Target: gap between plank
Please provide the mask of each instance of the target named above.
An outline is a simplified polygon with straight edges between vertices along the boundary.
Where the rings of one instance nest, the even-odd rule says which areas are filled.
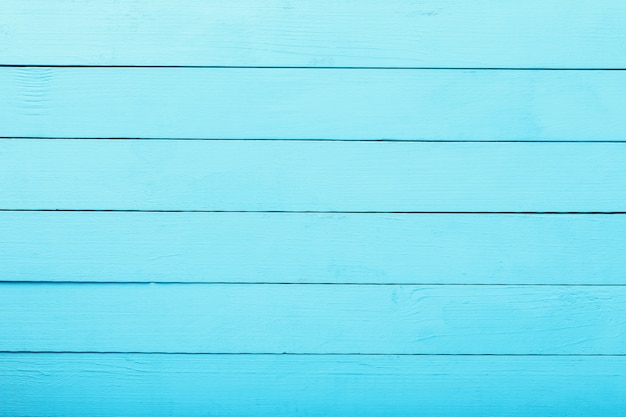
[[[272,352],[178,352],[152,351],[63,351],[44,351],[0,350],[0,354],[92,354],[115,355],[186,355],[191,356],[195,355],[210,356],[439,356],[462,357],[626,357],[626,354],[477,354],[421,353],[314,353]]]
[[[296,282],[290,281],[286,282],[248,281],[91,281],[85,280],[81,281],[75,280],[0,280],[0,285],[31,285],[35,284],[46,285],[148,285],[232,285],[242,286],[247,285],[253,286],[264,285],[271,285],[282,286],[286,285],[303,286],[465,286],[506,287],[626,287],[626,283],[622,284],[559,283],[444,283],[410,282],[375,283],[367,282]]]
[[[160,209],[24,209],[0,208],[0,212],[82,212],[121,213],[223,213],[280,214],[383,214],[406,215],[438,215],[442,214],[459,215],[528,215],[621,215],[626,214],[626,211],[522,211],[425,211],[332,211],[298,210],[208,210]]]
[[[361,142],[408,143],[563,143],[618,144],[626,143],[626,140],[569,140],[565,139],[561,140],[481,140],[465,139],[453,140],[447,139],[443,140],[427,139],[394,139],[390,138],[368,139],[323,138],[304,138],[302,139],[292,138],[189,138],[147,137],[55,137],[33,136],[0,136],[0,140],[74,140],[78,141],[89,140],[138,141],[217,141],[232,142],[236,141],[251,142],[255,141],[268,142],[274,141],[287,142],[353,142],[357,143]]]
[[[626,68],[571,68],[543,67],[462,67],[428,66],[398,67],[390,66],[252,66],[230,65],[109,65],[95,64],[91,65],[87,64],[0,64],[0,67],[19,68],[166,68],[230,69],[292,69],[296,70],[300,69],[311,70],[430,70],[489,71],[622,71]]]

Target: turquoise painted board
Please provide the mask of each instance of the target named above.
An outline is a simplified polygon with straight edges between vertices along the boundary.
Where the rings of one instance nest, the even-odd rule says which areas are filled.
[[[141,352],[225,353],[370,354],[584,354],[626,355],[626,286],[491,286],[477,285],[443,286],[264,284],[61,284],[5,283],[0,286],[0,351]]]
[[[130,68],[0,68],[0,136],[185,138],[250,139],[395,139],[410,140],[625,141],[624,98],[626,94],[626,71],[468,71],[444,70],[297,69]]]
[[[356,214],[266,213],[175,213],[123,212],[0,212],[0,267],[2,279],[22,281],[182,282],[403,283],[426,284],[626,284],[626,216],[614,215]]]
[[[113,65],[329,66],[448,67],[483,67],[624,68],[626,64],[626,6],[622,0],[535,0],[513,1],[483,0],[341,0],[284,1],[280,0],[136,0],[132,1],[104,0],[85,2],[66,0],[3,0],[0,4],[0,64]]]
[[[149,416],[619,416],[625,411],[626,351],[626,134],[626,25],[626,2],[615,0],[534,0],[511,2],[488,0],[289,1],[285,0],[152,0],[80,2],[69,0],[5,0],[0,3],[0,403],[0,417]]]
[[[626,212],[626,147],[616,143],[463,143],[230,141],[1,140],[0,145],[0,190],[0,207],[11,209],[170,210],[289,211],[514,212]]]
[[[626,407],[626,357],[484,356],[388,356],[188,355],[6,354],[0,356],[0,373],[10,378],[0,378],[0,389],[4,396],[3,415],[83,417],[86,409],[93,417],[128,416],[260,416],[292,417],[363,416],[373,417],[386,416],[412,417],[418,415],[447,417],[520,416],[619,416]]]

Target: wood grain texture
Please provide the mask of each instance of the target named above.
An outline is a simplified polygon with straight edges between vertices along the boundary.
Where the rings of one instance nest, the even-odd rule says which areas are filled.
[[[485,140],[540,140],[623,141],[626,124],[622,101],[626,93],[626,71],[507,71],[272,69],[144,68],[0,68],[0,136],[76,137],[201,138],[234,139],[241,138],[322,139]]]
[[[341,1],[323,0],[293,2],[280,0],[244,1],[162,0],[77,2],[69,0],[3,0],[0,5],[1,64],[194,65],[280,66],[498,67],[611,68],[626,66],[626,8],[620,0],[577,0],[574,6],[566,0],[528,0],[521,2],[446,0],[411,1],[407,0],[370,1],[356,0]]]
[[[25,281],[262,282],[372,283],[557,284],[626,284],[625,248],[626,244],[626,215],[496,215],[240,213],[18,212],[0,212],[0,279]]]
[[[426,286],[259,284],[57,284],[5,283],[0,285],[0,351],[150,352],[221,353],[378,354],[626,354],[626,287],[562,286]]]
[[[0,146],[0,209],[110,209],[205,210],[406,211],[626,211],[626,147],[610,143],[454,143],[221,141],[9,140],[2,140]]]
[[[353,416],[478,416],[493,415],[510,417],[543,416],[562,416],[583,417],[603,415],[620,415],[626,407],[626,358],[620,357],[453,357],[283,356],[123,355],[33,355],[0,355],[0,387],[5,397],[0,415],[10,417],[21,415],[57,417],[84,416],[85,409],[93,417],[126,416],[270,416],[283,417],[292,416],[325,417],[331,415]]]
[[[619,416],[626,408],[626,290],[624,258],[626,214],[625,71],[597,71],[626,67],[626,3],[616,0],[530,0],[523,2],[440,0],[409,1],[154,0],[80,2],[69,0],[7,0],[0,2],[0,408],[0,416],[284,416]]]

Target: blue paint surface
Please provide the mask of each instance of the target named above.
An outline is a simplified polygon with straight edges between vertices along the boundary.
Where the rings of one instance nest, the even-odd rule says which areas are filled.
[[[4,320],[0,327],[0,338],[5,349],[9,351],[186,353],[197,354],[355,354],[489,354],[506,355],[547,354],[570,355],[587,354],[626,355],[626,323],[620,319],[626,315],[626,287],[589,286],[423,285],[200,284],[145,284],[5,283],[0,285],[0,313]],[[21,323],[21,332],[15,333],[15,323]]]
[[[0,4],[0,23],[5,29],[0,33],[3,45],[0,63],[13,63],[72,65],[170,65],[360,67],[621,68],[626,64],[626,6],[622,0],[576,0],[575,5],[569,0],[535,0],[513,1],[485,0],[318,0],[296,1],[272,0],[153,0],[76,2],[72,0],[3,0]]]
[[[221,213],[73,212],[1,212],[0,227],[6,237],[0,243],[0,266],[5,278],[18,281],[179,282],[215,283],[220,282],[307,283],[436,284],[622,284],[625,275],[626,217],[613,215],[467,214]]]
[[[338,356],[240,355],[48,354],[0,355],[0,372],[11,377],[0,379],[6,415],[63,416],[82,416],[88,409],[90,415],[99,417],[120,416],[190,415],[249,416],[294,416],[325,417],[330,415],[353,416],[477,416],[577,416],[621,415],[626,407],[624,395],[626,365],[624,357],[504,356]]]
[[[404,140],[453,141],[623,141],[626,124],[623,109],[623,98],[626,94],[626,73],[619,71],[416,70],[398,69],[164,68],[45,68],[0,68],[0,123],[3,127],[3,136],[29,137],[110,138],[277,139]]]
[[[298,141],[74,140],[41,140],[8,140],[0,142],[1,170],[9,174],[0,180],[2,206],[10,209],[85,210],[144,210],[393,212],[617,212],[626,210],[626,148],[620,143],[463,143]]]
[[[626,53],[626,2],[613,0],[499,2],[490,0],[287,1],[157,0],[78,2],[67,0],[7,0],[0,3],[0,369],[0,416],[490,416],[619,416],[626,410],[626,248],[626,72]]]

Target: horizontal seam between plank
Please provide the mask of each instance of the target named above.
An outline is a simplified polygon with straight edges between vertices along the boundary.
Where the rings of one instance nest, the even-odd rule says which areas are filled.
[[[258,214],[384,214],[407,215],[621,215],[626,214],[626,211],[328,211],[290,210],[216,210],[154,209],[42,209],[30,209],[0,208],[0,212],[74,212],[97,213],[209,213]]]
[[[0,64],[0,67],[15,68],[127,68],[131,69],[135,68],[174,69],[292,69],[297,70],[301,69],[310,70],[423,70],[494,71],[621,71],[626,70],[626,68],[616,67],[595,67],[591,68],[577,67],[468,67],[432,66],[256,66],[234,65],[138,65],[122,64],[116,65],[94,64]]]
[[[160,285],[212,285],[251,286],[266,285],[283,286],[287,285],[298,286],[437,286],[441,287],[450,286],[470,286],[493,287],[626,287],[626,283],[622,284],[610,283],[603,284],[581,283],[453,283],[403,282],[380,283],[356,282],[300,282],[286,281],[282,282],[254,281],[143,281],[131,280],[127,281],[57,280],[0,280],[0,285],[31,285],[35,284],[46,285],[100,285],[104,286],[109,285],[147,285],[151,286]]]
[[[274,141],[283,142],[369,142],[379,143],[381,142],[388,143],[579,143],[602,144],[621,144],[626,143],[626,140],[519,140],[483,140],[461,139],[457,140],[451,139],[440,140],[434,139],[394,139],[390,138],[370,139],[321,138],[179,138],[157,137],[55,137],[33,136],[0,136],[0,140],[62,140],[89,141],[93,140],[102,141],[106,140],[117,141],[183,141],[244,142],[270,142]]]
[[[485,354],[471,353],[337,353],[333,352],[325,353],[309,353],[281,352],[177,352],[155,351],[42,351],[20,350],[0,350],[0,354],[88,354],[121,355],[129,354],[138,355],[186,355],[190,356],[194,355],[211,356],[419,356],[484,357],[626,357],[626,354],[531,354],[483,353]]]

